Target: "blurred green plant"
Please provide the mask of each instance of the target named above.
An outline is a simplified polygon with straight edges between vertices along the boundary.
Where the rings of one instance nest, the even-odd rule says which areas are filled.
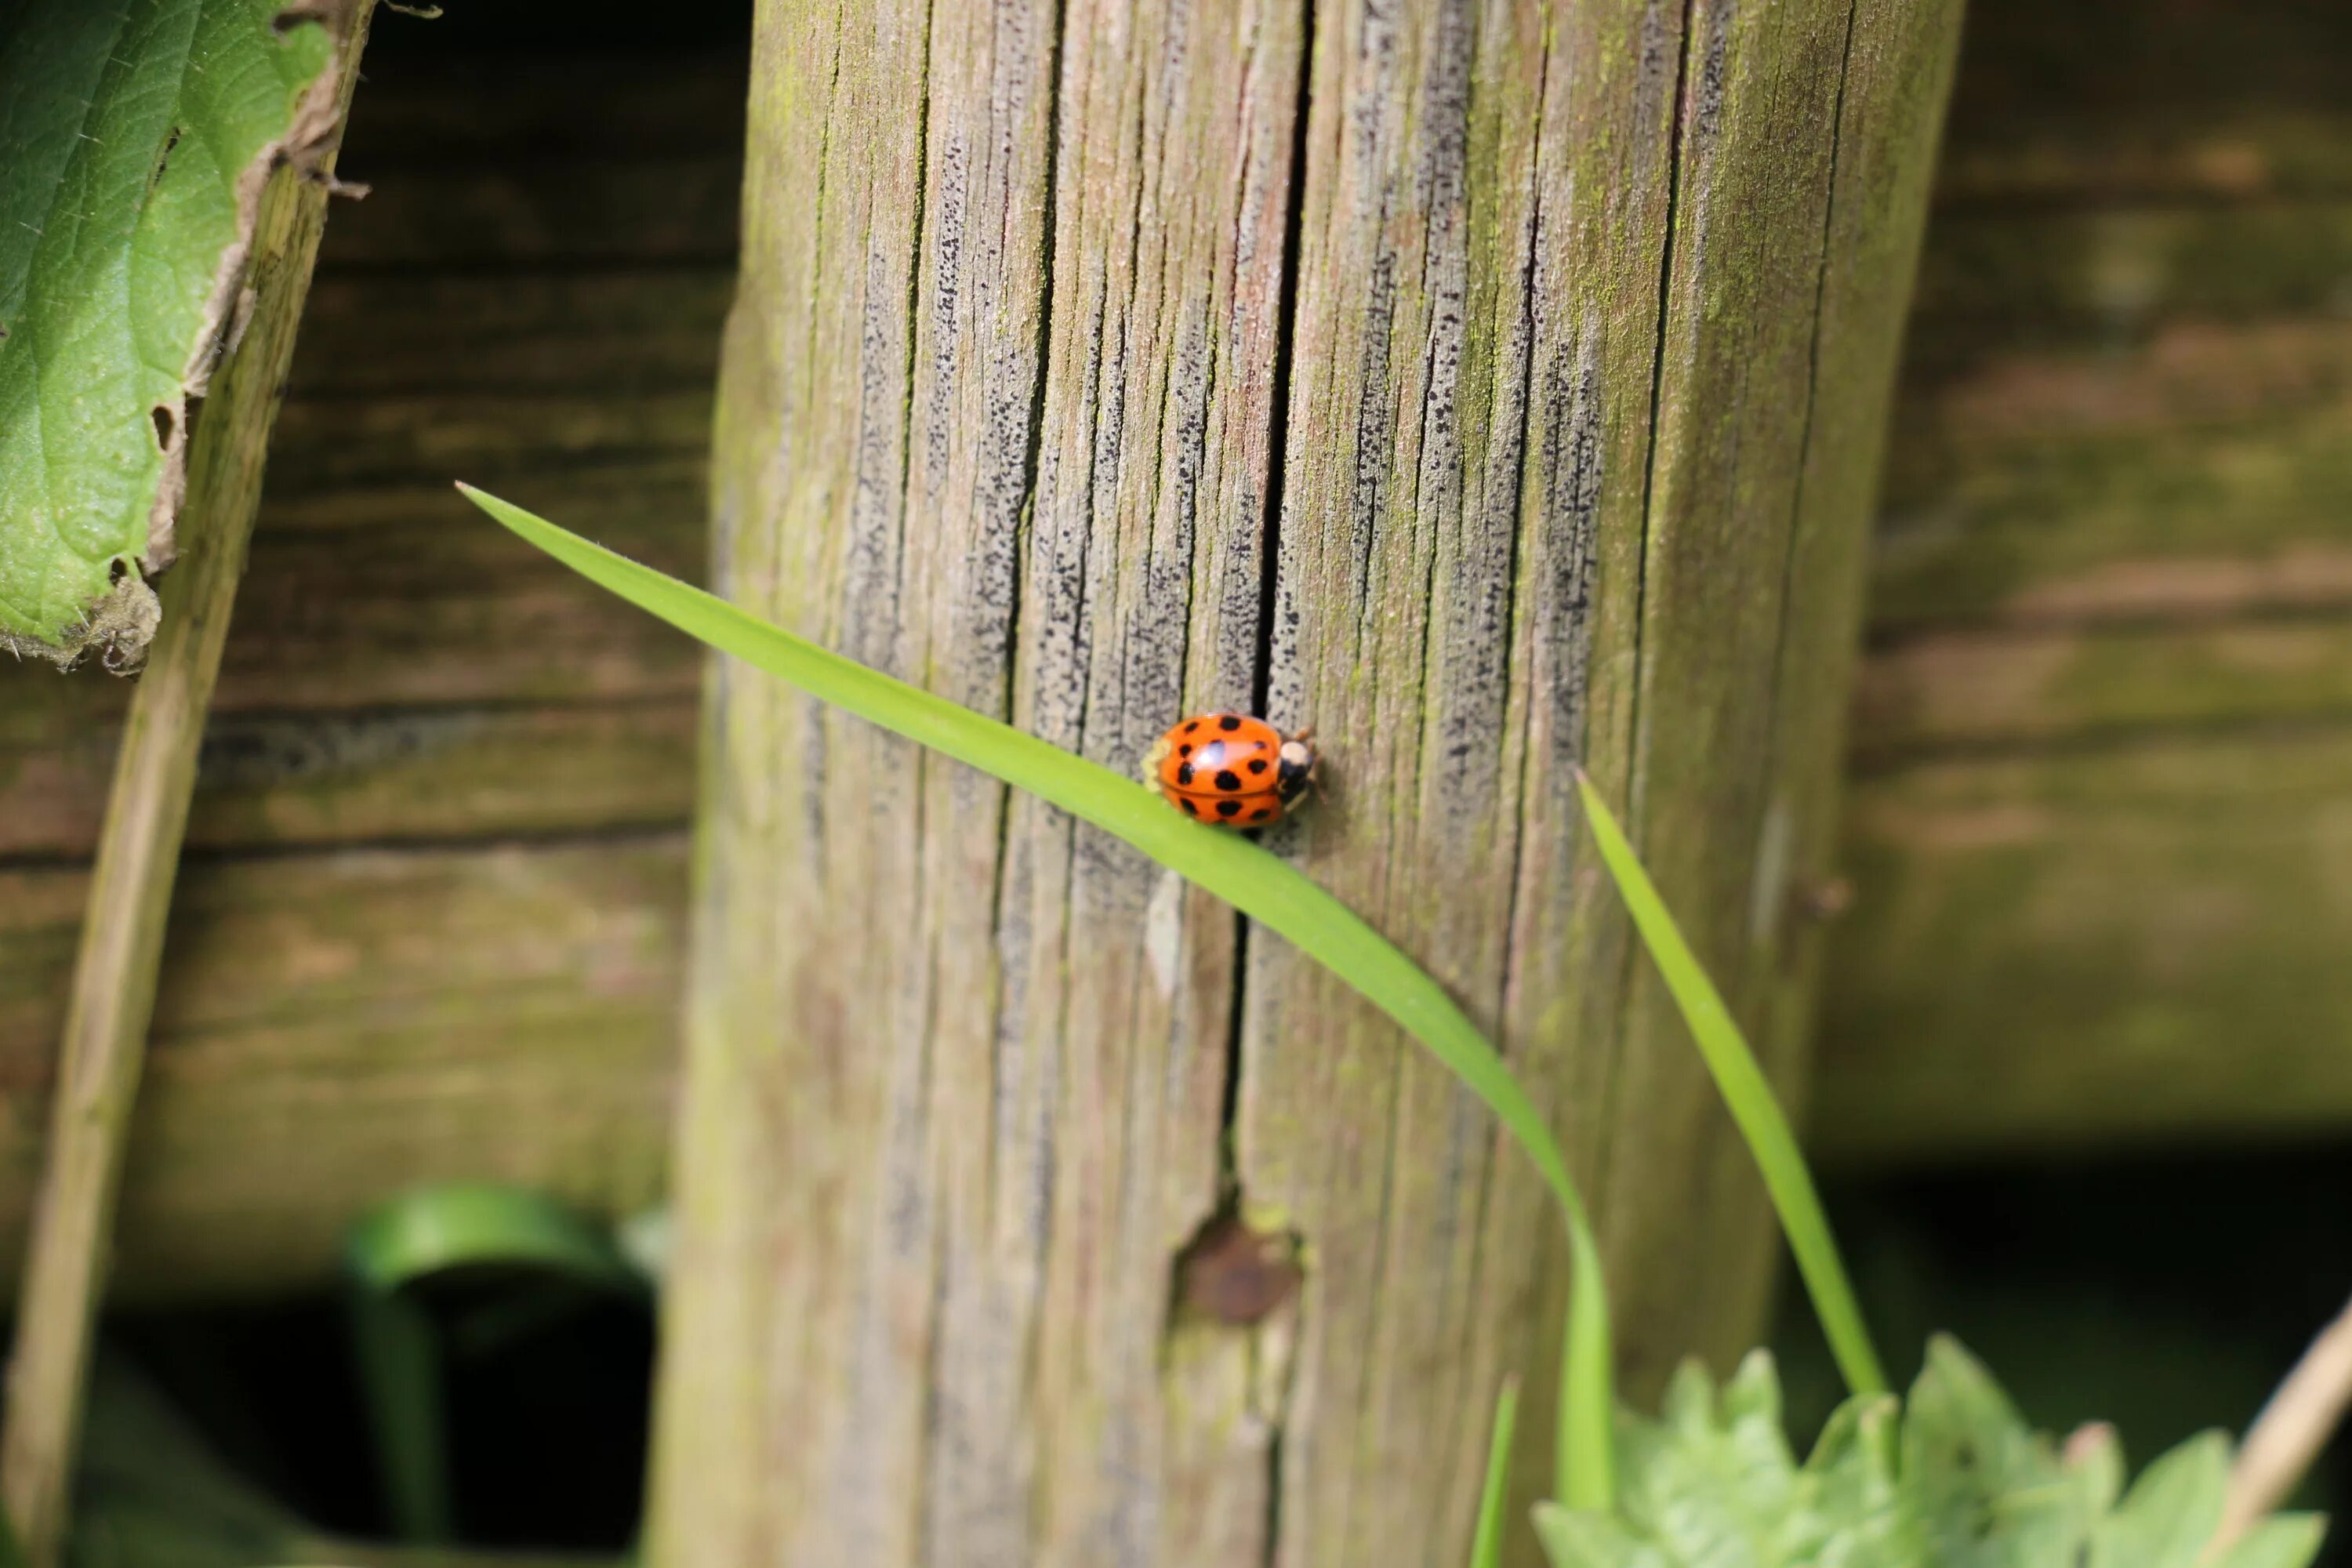
[[[2220,1555],[2207,1552],[2221,1517],[2230,1447],[2219,1433],[2190,1439],[2150,1465],[2126,1493],[2122,1488],[2123,1458],[2112,1432],[2094,1427],[2063,1447],[2029,1429],[1986,1370],[1949,1339],[1936,1339],[1906,1402],[1888,1394],[1859,1395],[1841,1405],[1801,1465],[1788,1444],[1772,1361],[1758,1351],[1720,1390],[1697,1365],[1685,1366],[1668,1391],[1660,1420],[1620,1418],[1621,1489],[1616,1508],[1597,1512],[1546,1504],[1536,1510],[1537,1529],[1554,1568],[2301,1568],[2317,1554],[2323,1526],[2313,1515],[2271,1518]]]
[[[582,1291],[644,1293],[648,1284],[606,1233],[544,1196],[511,1187],[469,1184],[438,1186],[404,1194],[371,1213],[354,1226],[344,1250],[353,1348],[371,1421],[386,1510],[402,1539],[417,1543],[446,1542],[455,1533],[443,1386],[446,1352],[443,1330],[414,1288],[435,1278],[469,1269],[522,1270],[538,1278],[543,1289],[494,1306],[454,1331],[475,1340],[500,1337],[578,1300]]]
[[[621,1568],[609,1557],[498,1553],[362,1542],[323,1534],[230,1469],[188,1421],[126,1359],[102,1349],[94,1369],[74,1522],[68,1547],[68,1568]],[[0,1554],[0,1568],[13,1568],[13,1560]]]

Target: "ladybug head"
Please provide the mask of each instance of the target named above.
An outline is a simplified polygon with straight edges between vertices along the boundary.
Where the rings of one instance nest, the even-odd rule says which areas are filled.
[[[1285,740],[1278,751],[1276,761],[1276,789],[1281,799],[1289,802],[1304,792],[1313,779],[1318,761],[1314,748],[1303,736]]]

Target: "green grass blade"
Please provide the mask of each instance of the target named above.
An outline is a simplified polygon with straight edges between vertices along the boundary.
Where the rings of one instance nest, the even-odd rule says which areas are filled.
[[[850,660],[759,619],[728,602],[597,546],[501,500],[461,484],[459,489],[501,524],[587,578],[702,641],[855,714],[1031,793],[1108,832],[1234,906],[1334,972],[1402,1026],[1490,1108],[1530,1158],[1563,1210],[1575,1268],[1569,1329],[1581,1367],[1596,1374],[1575,1383],[1561,1415],[1564,1500],[1578,1507],[1607,1508],[1613,1495],[1607,1310],[1599,1259],[1584,1206],[1547,1123],[1496,1052],[1438,984],[1354,913],[1287,864],[1238,835],[1188,820],[1139,784],[978,713]]]
[[[1471,1568],[1500,1568],[1503,1544],[1503,1521],[1507,1488],[1508,1459],[1515,1432],[1518,1393],[1516,1381],[1507,1379],[1498,1396],[1472,1552]]]
[[[1702,1057],[1757,1163],[1824,1331],[1851,1393],[1874,1394],[1886,1392],[1886,1382],[1808,1168],[1775,1095],[1736,1022],[1689,947],[1608,807],[1580,771],[1577,779],[1591,832],[1642,938],[1693,1035]]]
[[[577,1281],[625,1289],[642,1289],[642,1277],[629,1266],[607,1234],[551,1200],[527,1190],[488,1184],[454,1184],[420,1190],[381,1205],[354,1226],[345,1246],[346,1268],[354,1278],[379,1290],[389,1290],[428,1275],[474,1264],[520,1265],[546,1270]]]
[[[568,1281],[642,1293],[645,1282],[602,1232],[548,1198],[520,1189],[463,1183],[417,1191],[384,1204],[354,1225],[344,1247],[352,1342],[388,1512],[403,1539],[418,1544],[451,1540],[455,1526],[442,1384],[446,1345],[436,1320],[404,1287],[448,1268],[492,1265],[522,1267]]]

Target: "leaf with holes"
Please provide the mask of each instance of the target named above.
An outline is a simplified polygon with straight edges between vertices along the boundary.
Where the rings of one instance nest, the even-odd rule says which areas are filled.
[[[0,646],[68,665],[93,650],[118,670],[137,667],[158,617],[148,579],[170,563],[186,468],[188,405],[235,334],[244,268],[263,183],[280,159],[307,154],[331,121],[331,37],[310,6],[276,0],[24,0],[0,19]]]

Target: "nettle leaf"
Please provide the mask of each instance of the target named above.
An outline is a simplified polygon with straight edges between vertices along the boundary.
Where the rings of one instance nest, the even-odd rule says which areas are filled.
[[[1906,1494],[1925,1521],[1933,1563],[1958,1568],[2022,1568],[2028,1564],[2074,1564],[2068,1553],[2088,1539],[2093,1523],[2112,1501],[2116,1468],[2101,1462],[2067,1467],[2048,1437],[2032,1432],[1983,1366],[1949,1339],[1931,1341],[1926,1363],[1906,1400],[1902,1463]]]
[[[1720,1390],[1694,1364],[1676,1375],[1658,1420],[1622,1417],[1620,1496],[1613,1512],[1539,1507],[1535,1522],[1553,1568],[2200,1568],[2221,1516],[2231,1454],[2220,1434],[2194,1437],[2156,1462],[2123,1494],[2123,1458],[2111,1435],[2095,1430],[2063,1452],[2028,1426],[1983,1366],[1950,1340],[1936,1340],[1905,1403],[1885,1395],[1852,1399],[1833,1415],[1807,1460],[1798,1465],[1783,1436],[1777,1377],[1768,1356],[1757,1352]],[[2306,1568],[2319,1549],[2323,1526],[2315,1518],[2283,1515],[2264,1521],[2210,1563],[2209,1568]]]
[[[1885,1395],[1851,1400],[1832,1418],[1811,1457],[1800,1466],[1784,1436],[1778,1381],[1769,1354],[1757,1351],[1719,1392],[1696,1363],[1682,1368],[1670,1386],[1660,1422],[1627,1415],[1620,1423],[1620,1500],[1614,1515],[1547,1506],[1538,1512],[1537,1526],[1555,1568],[1896,1568],[1925,1562],[1919,1522],[1905,1510],[1897,1479],[1897,1404]]]
[[[2312,1514],[2286,1514],[2271,1517],[2256,1524],[2212,1564],[2210,1568],[2305,1568],[2317,1558],[2325,1532],[2325,1520]]]
[[[278,0],[19,0],[0,21],[0,647],[68,664],[94,648],[116,669],[136,668],[158,614],[148,579],[169,564],[185,477],[188,408],[236,328],[245,265],[262,188],[278,161],[308,153],[332,122],[331,39],[314,5]]]

